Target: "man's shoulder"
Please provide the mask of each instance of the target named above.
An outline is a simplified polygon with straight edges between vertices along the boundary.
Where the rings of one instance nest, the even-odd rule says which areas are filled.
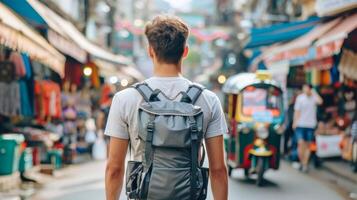
[[[298,95],[296,100],[299,101],[304,100],[302,99],[306,98],[306,95],[303,93]]]
[[[201,98],[202,98],[204,103],[208,106],[207,107],[211,108],[211,109],[217,105],[220,105],[220,101],[218,97],[215,93],[210,90],[206,89],[205,88],[202,92],[200,99]]]
[[[214,99],[218,98],[216,94],[212,91],[208,89],[204,89],[202,92],[202,96],[203,95],[208,98],[213,99]]]
[[[114,95],[114,102],[115,100],[119,101],[118,100],[122,102],[134,102],[135,99],[140,100],[139,96],[140,97],[141,96],[137,91],[136,89],[132,87],[128,87],[128,88],[122,90],[118,92]]]

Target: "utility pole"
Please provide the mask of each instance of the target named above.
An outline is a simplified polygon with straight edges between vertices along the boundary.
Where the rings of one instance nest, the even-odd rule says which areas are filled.
[[[110,31],[107,38],[107,45],[109,48],[113,48],[114,46],[113,42],[115,41],[115,21],[117,9],[117,0],[106,0],[106,2],[109,6],[110,8],[109,12],[107,16],[108,24],[110,28]]]

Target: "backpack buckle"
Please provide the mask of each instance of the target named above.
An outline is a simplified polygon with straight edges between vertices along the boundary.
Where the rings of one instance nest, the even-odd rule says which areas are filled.
[[[198,140],[198,133],[197,135],[198,131],[197,124],[195,123],[191,123],[191,139],[194,140]]]
[[[151,134],[151,136],[154,131],[154,123],[152,122],[150,122],[148,123],[146,129],[147,127],[147,132]]]

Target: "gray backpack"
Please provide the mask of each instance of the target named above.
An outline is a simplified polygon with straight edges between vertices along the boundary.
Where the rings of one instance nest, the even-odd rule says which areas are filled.
[[[207,194],[208,176],[208,168],[202,168],[204,157],[204,148],[201,161],[199,161],[200,148],[203,140],[203,113],[200,107],[194,105],[204,88],[193,83],[186,92],[182,92],[182,97],[181,101],[174,101],[168,98],[159,89],[153,90],[145,83],[140,83],[133,86],[141,94],[145,101],[140,105],[139,112],[138,126],[139,130],[138,138],[143,146],[143,157],[142,162],[132,161],[128,161],[126,176],[126,191],[128,199],[153,200],[201,200],[206,199]],[[159,96],[163,97],[161,100]]]

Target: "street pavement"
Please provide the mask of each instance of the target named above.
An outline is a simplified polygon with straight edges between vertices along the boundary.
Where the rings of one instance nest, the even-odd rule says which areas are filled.
[[[332,187],[330,187],[308,175],[298,172],[287,164],[283,162],[280,171],[269,171],[266,175],[267,182],[265,186],[260,188],[255,185],[253,180],[244,180],[242,170],[237,170],[233,171],[233,177],[229,181],[229,200],[268,200],[272,199],[307,200],[315,200],[319,199],[330,200],[344,200]],[[46,184],[43,189],[36,193],[31,200],[98,200],[105,199],[104,184],[104,179],[105,161],[94,161],[87,163],[69,167],[62,170],[58,176],[54,178]],[[211,193],[207,199],[213,199]],[[123,194],[120,200],[126,200]]]

